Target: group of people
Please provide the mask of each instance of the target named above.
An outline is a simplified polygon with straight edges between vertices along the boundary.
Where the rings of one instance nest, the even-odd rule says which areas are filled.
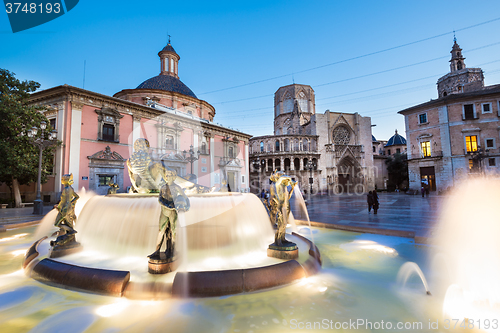
[[[378,195],[376,190],[372,190],[374,191],[369,191],[368,195],[367,193],[368,212],[370,214],[372,207],[376,215],[379,208],[379,200]]]

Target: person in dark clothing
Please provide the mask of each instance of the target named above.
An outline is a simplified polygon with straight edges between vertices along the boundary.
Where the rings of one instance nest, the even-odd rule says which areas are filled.
[[[375,189],[372,193],[373,206],[374,214],[377,214],[377,212],[379,208],[379,204],[377,192]]]
[[[367,195],[368,211],[370,213],[373,206],[373,200],[372,191],[368,191],[370,192]]]
[[[421,188],[421,192],[422,198],[423,198],[425,194],[425,189],[423,185]]]

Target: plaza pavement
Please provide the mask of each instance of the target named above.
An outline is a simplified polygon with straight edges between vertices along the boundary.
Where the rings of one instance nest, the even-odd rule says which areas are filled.
[[[445,197],[432,194],[424,198],[419,195],[407,195],[403,193],[379,193],[379,199],[380,207],[377,215],[372,212],[368,214],[366,199],[366,195],[321,195],[312,196],[307,206],[309,215],[311,221],[332,225],[332,227],[355,231],[369,229],[383,231],[402,231],[413,232],[415,237],[431,237],[438,220],[439,209]],[[43,216],[32,215],[33,207],[15,208],[0,209],[0,229],[7,229],[37,223]],[[305,216],[301,216],[300,212],[294,209],[294,218],[305,220]],[[44,206],[44,214],[48,213],[53,206]]]
[[[346,194],[329,196],[325,195],[312,196],[307,205],[310,221],[336,225],[336,228],[361,230],[361,228],[370,229],[404,231],[413,232],[416,237],[431,237],[438,221],[439,211],[445,197],[432,194],[424,198],[419,195],[409,195],[402,193],[378,193],[380,206],[378,214],[368,213],[366,195],[350,195]],[[300,212],[294,209],[294,216],[298,219],[304,219]]]

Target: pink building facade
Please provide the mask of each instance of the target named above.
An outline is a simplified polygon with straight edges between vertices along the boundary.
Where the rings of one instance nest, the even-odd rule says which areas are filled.
[[[149,140],[151,157],[176,171],[181,176],[195,175],[199,185],[220,188],[226,184],[231,191],[248,192],[248,141],[251,136],[213,123],[215,108],[205,101],[199,99],[178,77],[178,62],[180,58],[169,43],[159,54],[161,65],[161,74],[143,82],[135,89],[126,89],[116,93],[113,97],[66,85],[58,86],[32,94],[31,103],[44,105],[49,109],[45,113],[51,124],[58,132],[58,139],[64,143],[57,150],[54,157],[54,170],[47,183],[42,185],[42,199],[46,202],[57,202],[61,187],[60,179],[63,174],[72,173],[74,177],[74,188],[80,190],[84,188],[100,194],[107,194],[108,182],[118,183],[120,192],[124,192],[131,186],[126,161],[133,152],[133,143],[141,137]],[[35,186],[20,187],[27,203],[35,198]],[[191,145],[198,159],[191,162],[189,152]],[[8,195],[9,189],[4,186],[1,190],[3,196]]]

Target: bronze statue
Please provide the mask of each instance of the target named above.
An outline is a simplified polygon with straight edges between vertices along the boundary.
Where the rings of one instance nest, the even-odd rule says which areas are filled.
[[[164,167],[162,163],[153,161],[149,153],[149,141],[140,137],[134,144],[134,152],[127,162],[128,169],[131,182],[131,191],[138,193],[158,193],[165,182],[162,175]],[[175,183],[186,191],[186,194],[211,193],[215,190],[215,186],[211,188],[196,184],[189,180],[179,177],[175,177]]]
[[[181,187],[174,183],[177,176],[176,171],[168,168],[164,168],[163,178],[166,184],[161,187],[159,198],[159,202],[161,206],[161,213],[159,221],[159,232],[157,244],[155,252],[148,256],[151,259],[164,259],[161,256],[161,249],[164,242],[166,243],[165,259],[171,259],[173,260],[175,253],[175,244],[176,226],[179,212],[189,211],[190,206],[190,202],[188,198]]]
[[[139,193],[157,193],[161,186],[161,164],[152,161],[149,152],[149,141],[139,137],[134,144],[134,152],[127,161],[128,169],[133,191]]]
[[[76,202],[79,198],[72,187],[73,181],[73,174],[66,174],[62,176],[61,181],[64,188],[62,192],[60,201],[56,208],[59,212],[55,221],[55,226],[60,228],[59,235],[55,241],[51,242],[52,246],[56,245],[60,246],[65,245],[75,240],[76,229],[74,229],[75,219],[76,221],[75,206]]]
[[[269,207],[271,222],[277,224],[277,230],[275,236],[275,245],[280,246],[284,245],[289,242],[285,240],[286,228],[288,221],[288,216],[290,212],[290,208],[289,201],[293,193],[293,189],[297,183],[291,179],[291,178],[280,171],[276,171],[271,175],[270,179],[272,183],[270,190],[270,202]]]
[[[108,183],[109,188],[108,189],[107,194],[116,194],[118,189],[119,189],[119,185],[115,183],[109,182],[111,183]]]

